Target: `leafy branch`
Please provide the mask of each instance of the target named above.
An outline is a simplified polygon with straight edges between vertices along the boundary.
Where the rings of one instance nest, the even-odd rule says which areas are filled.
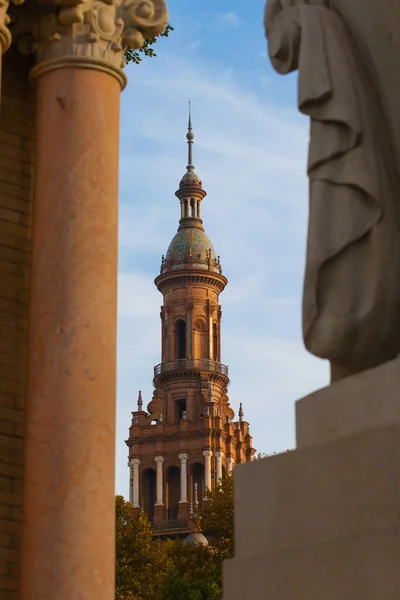
[[[155,37],[145,40],[143,46],[137,50],[127,49],[124,55],[126,62],[132,62],[138,65],[142,60],[144,56],[153,57],[157,56],[153,48],[154,45],[160,37],[168,37],[170,32],[171,32],[175,29],[168,23],[163,32],[159,36]]]

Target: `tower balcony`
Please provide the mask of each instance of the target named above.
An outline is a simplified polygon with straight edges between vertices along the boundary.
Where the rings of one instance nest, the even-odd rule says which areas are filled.
[[[186,359],[178,359],[161,363],[154,367],[154,377],[174,372],[189,371],[195,372],[204,371],[222,375],[228,378],[228,366],[216,361],[205,359],[190,358]]]

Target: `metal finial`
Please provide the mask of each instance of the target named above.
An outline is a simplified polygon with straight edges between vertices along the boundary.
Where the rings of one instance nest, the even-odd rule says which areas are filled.
[[[196,481],[194,484],[194,498],[193,507],[196,514],[197,512],[199,503],[198,502],[198,485]]]
[[[242,403],[240,403],[239,412],[239,420],[240,422],[243,421],[244,413],[242,405]]]
[[[138,410],[141,411],[143,406],[142,393],[139,389],[138,395],[138,399],[137,402]]]
[[[193,171],[194,171],[193,158],[193,148],[194,134],[192,130],[191,111],[191,104],[189,100],[189,109],[188,132],[186,136],[186,137],[188,141],[188,163],[187,170],[188,172]]]

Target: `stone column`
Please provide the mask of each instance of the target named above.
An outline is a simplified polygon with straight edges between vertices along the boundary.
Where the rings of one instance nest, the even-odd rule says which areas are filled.
[[[110,600],[114,599],[115,521],[114,473],[116,366],[116,320],[119,122],[119,95],[127,79],[121,70],[122,48],[126,46],[137,48],[149,34],[156,35],[165,26],[166,12],[163,0],[138,4],[129,0],[124,5],[89,0],[84,4],[48,3],[34,30],[37,64],[31,72],[31,81],[36,89],[36,128],[34,214],[32,230],[32,246],[26,420],[26,444],[22,551],[21,600],[91,598]]]
[[[132,463],[133,471],[133,484],[132,503],[134,508],[138,508],[140,507],[139,498],[139,474],[140,460],[138,459],[134,459],[130,462]]]
[[[192,319],[193,303],[189,302],[191,303],[187,303],[186,307],[187,311],[187,337],[188,357],[192,359],[193,349],[193,324]]]
[[[130,471],[129,484],[129,501],[133,506],[133,465],[131,460],[129,463],[128,461],[128,466]]]
[[[212,316],[210,316],[209,319],[209,324],[208,328],[209,332],[209,359],[212,360],[213,360],[213,333],[212,320]]]
[[[181,496],[180,503],[186,503],[188,502],[187,493],[187,463],[188,455],[184,453],[178,455],[181,463],[180,476],[181,474]]]
[[[156,482],[156,506],[164,506],[163,495],[163,467],[164,457],[160,456],[155,457],[155,462],[157,463]]]
[[[168,305],[165,309],[167,314],[167,361],[171,361],[172,359],[172,349],[173,325],[173,321],[171,311],[172,313],[172,307]]]
[[[227,475],[231,474],[233,470],[234,464],[234,458],[232,457],[227,457],[226,460],[226,465]]]
[[[222,479],[222,466],[223,452],[219,451],[218,450],[215,454],[216,458],[216,473],[217,483],[219,483]]]
[[[211,480],[211,461],[212,451],[210,450],[206,450],[202,452],[204,457],[205,463],[205,488],[211,490],[212,485]],[[205,494],[204,498],[207,498],[207,494],[205,490]]]

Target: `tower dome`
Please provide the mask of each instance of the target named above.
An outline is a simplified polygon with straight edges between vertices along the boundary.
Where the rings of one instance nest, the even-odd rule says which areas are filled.
[[[196,532],[188,535],[185,539],[183,543],[183,545],[197,546],[206,546],[208,545],[208,541],[206,537],[201,533],[200,532]]]
[[[186,186],[190,186],[194,185],[197,186],[202,187],[202,182],[199,177],[194,171],[195,170],[188,170],[184,175],[181,180],[180,183],[180,188],[182,188]]]
[[[194,170],[193,159],[193,150],[194,134],[192,128],[191,116],[189,112],[188,132],[186,136],[188,145],[188,160],[187,171],[181,180],[176,195],[180,201],[181,211],[181,216],[178,230],[171,242],[165,255],[162,259],[161,274],[171,270],[183,269],[187,267],[191,269],[207,269],[222,274],[220,262],[211,242],[204,230],[201,214],[201,204],[206,194],[202,186],[202,182]]]
[[[202,259],[208,259],[209,253],[214,262],[217,258],[212,244],[204,230],[193,227],[186,227],[182,229],[179,229],[170,244],[166,254],[166,261],[170,260],[176,262],[189,256],[192,256],[194,261]]]

